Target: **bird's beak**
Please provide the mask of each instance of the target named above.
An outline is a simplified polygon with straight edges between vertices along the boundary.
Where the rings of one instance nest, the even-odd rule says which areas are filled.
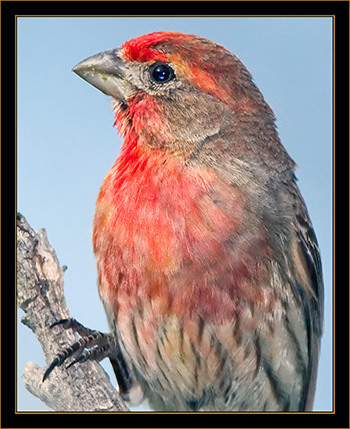
[[[125,103],[127,90],[130,85],[125,78],[126,71],[126,67],[124,62],[121,58],[119,49],[115,49],[102,52],[88,58],[77,64],[73,69],[76,74],[94,86],[105,94]]]

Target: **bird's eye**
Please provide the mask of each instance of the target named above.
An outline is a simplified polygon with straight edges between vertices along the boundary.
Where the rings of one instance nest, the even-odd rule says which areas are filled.
[[[153,64],[150,68],[150,74],[153,80],[158,83],[164,83],[169,81],[175,78],[175,74],[173,69],[168,65],[164,63],[158,62]]]

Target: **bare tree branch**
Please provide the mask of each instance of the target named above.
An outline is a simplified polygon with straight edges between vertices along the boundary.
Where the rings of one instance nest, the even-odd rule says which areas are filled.
[[[26,314],[21,321],[32,330],[38,339],[44,352],[47,364],[51,362],[57,353],[77,340],[77,336],[70,330],[66,330],[61,326],[57,326],[51,329],[49,327],[52,323],[63,318],[72,318],[66,305],[63,288],[63,275],[65,268],[60,266],[54,250],[47,240],[46,232],[42,229],[37,232],[33,230],[22,215],[18,213],[17,218],[17,295],[18,305]],[[57,411],[128,411],[128,409],[111,383],[108,376],[100,365],[92,360],[72,366],[68,369],[61,367],[55,369],[46,381],[42,382],[45,369],[31,362],[27,363],[23,376],[24,383],[27,390],[40,399],[49,407]]]

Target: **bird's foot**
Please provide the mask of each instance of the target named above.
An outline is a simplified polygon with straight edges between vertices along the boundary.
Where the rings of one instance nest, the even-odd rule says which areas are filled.
[[[43,382],[47,379],[51,372],[57,367],[61,366],[68,359],[72,357],[74,358],[68,365],[66,369],[79,362],[83,362],[87,360],[94,360],[99,361],[110,355],[116,347],[116,341],[113,334],[107,334],[87,328],[73,318],[68,319],[62,319],[55,322],[50,326],[50,329],[56,326],[60,325],[65,329],[72,329],[82,337],[77,341],[57,354],[45,372],[43,378]]]

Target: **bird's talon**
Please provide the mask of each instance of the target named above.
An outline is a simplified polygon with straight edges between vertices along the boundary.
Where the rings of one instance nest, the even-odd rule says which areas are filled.
[[[65,318],[67,319],[61,319],[56,321],[49,326],[50,330],[51,329],[56,326],[61,325],[63,325],[64,329],[69,329],[67,328],[71,327],[66,325],[73,319],[69,319]]]
[[[98,361],[108,356],[111,351],[116,347],[116,342],[114,336],[111,334],[107,334],[94,330],[88,329],[73,318],[68,318],[59,320],[50,325],[50,328],[60,325],[65,329],[71,328],[80,335],[81,338],[77,341],[59,352],[54,358],[45,372],[43,378],[43,382],[47,379],[50,374],[55,368],[60,366],[68,359],[74,357],[74,360],[67,365],[66,370],[78,362],[83,362],[89,360],[96,360]]]

